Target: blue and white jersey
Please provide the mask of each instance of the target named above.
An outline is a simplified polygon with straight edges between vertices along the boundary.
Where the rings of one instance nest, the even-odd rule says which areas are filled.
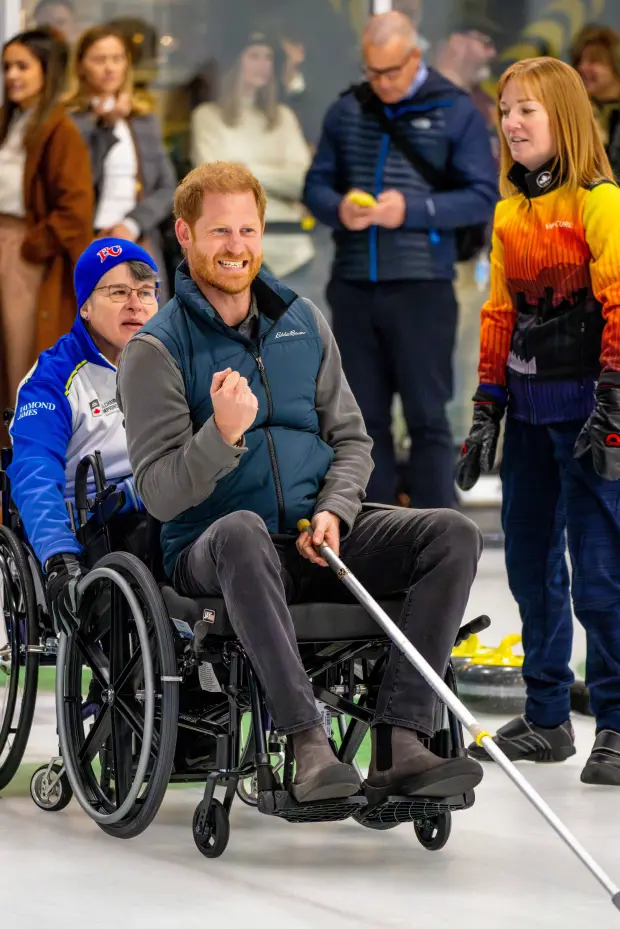
[[[73,499],[75,472],[79,461],[86,455],[99,451],[102,456],[107,481],[122,486],[126,493],[129,509],[144,509],[134,488],[128,456],[123,418],[116,401],[116,369],[98,350],[78,315],[71,331],[41,355],[18,389],[15,413],[10,429],[13,448],[12,462],[8,470],[12,496],[23,522],[28,539],[40,563],[60,552],[82,553],[81,546],[71,529],[65,501]],[[91,478],[89,493],[96,492]]]

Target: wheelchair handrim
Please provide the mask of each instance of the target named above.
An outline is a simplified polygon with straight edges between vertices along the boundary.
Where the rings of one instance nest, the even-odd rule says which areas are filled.
[[[68,640],[64,633],[60,635],[57,662],[56,687],[57,718],[60,747],[70,785],[79,804],[91,819],[100,824],[113,825],[124,819],[132,810],[143,785],[148,765],[154,728],[155,710],[155,676],[149,644],[148,630],[140,604],[129,583],[115,570],[105,567],[95,567],[79,583],[79,593],[80,599],[89,587],[98,580],[107,579],[116,584],[126,598],[137,630],[143,657],[143,666],[145,686],[144,727],[139,759],[132,786],[120,807],[111,814],[102,813],[94,809],[82,787],[67,734],[64,706],[64,682]]]

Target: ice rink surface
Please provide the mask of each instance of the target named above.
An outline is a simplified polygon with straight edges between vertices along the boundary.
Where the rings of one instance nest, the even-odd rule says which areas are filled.
[[[426,852],[417,842],[411,824],[384,833],[367,830],[352,821],[319,825],[294,825],[264,816],[236,801],[232,808],[230,845],[222,858],[211,862],[199,854],[192,841],[191,820],[201,789],[170,790],[153,825],[139,838],[125,842],[109,838],[83,814],[75,801],[61,814],[43,814],[27,796],[0,797],[0,926],[4,929],[94,929],[116,927],[123,929],[209,929],[213,927],[311,929],[411,927],[429,929],[605,929],[620,926],[620,915],[598,884],[500,770],[488,765],[473,808],[453,815],[452,836],[442,852]],[[578,777],[593,742],[594,722],[581,716],[575,718],[579,754],[560,766],[522,765],[520,769],[610,875],[620,883],[620,791],[582,786]],[[501,551],[486,552],[465,618],[487,611],[494,623],[483,639],[495,645],[504,634],[518,631],[518,616],[505,582]],[[41,700],[28,760],[39,759],[55,746],[50,697]],[[504,718],[488,715],[479,719],[494,730]]]

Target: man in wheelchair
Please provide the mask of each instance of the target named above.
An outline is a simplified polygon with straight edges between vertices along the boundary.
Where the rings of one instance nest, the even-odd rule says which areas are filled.
[[[126,549],[128,536],[141,519],[136,515],[145,510],[135,490],[128,456],[123,419],[116,400],[116,369],[122,351],[129,339],[158,309],[157,268],[149,254],[137,245],[125,240],[106,238],[94,241],[77,261],[74,278],[78,314],[72,329],[51,348],[43,352],[18,389],[15,411],[10,428],[13,450],[9,473],[13,501],[19,512],[28,539],[46,575],[48,600],[57,632],[71,631],[75,606],[75,589],[82,572],[80,561],[84,551],[73,505],[77,464],[86,456],[100,450],[107,477],[126,501],[115,525]],[[87,490],[97,491],[92,481]]]
[[[129,341],[119,364],[117,397],[125,418],[129,455],[139,494],[154,517],[160,521],[164,569],[178,591],[187,596],[223,596],[235,632],[261,683],[275,729],[289,736],[297,768],[292,793],[301,802],[352,796],[361,787],[354,768],[337,760],[328,741],[298,649],[288,604],[311,601],[347,601],[347,593],[314,548],[325,539],[374,597],[407,594],[399,626],[439,674],[444,674],[474,579],[481,550],[480,534],[472,522],[452,510],[421,511],[361,505],[372,468],[371,445],[358,407],[343,374],[338,349],[327,322],[316,307],[261,270],[266,195],[256,178],[240,164],[210,163],[193,170],[180,184],[175,197],[176,233],[187,258],[177,271],[174,298]],[[436,697],[425,681],[394,646],[380,688],[372,734],[372,759],[364,791],[372,804],[393,793],[410,794],[427,788],[433,796],[465,793],[480,783],[483,768],[470,757],[439,758],[422,743],[435,729]],[[297,533],[296,524],[303,517],[312,518],[313,536]]]

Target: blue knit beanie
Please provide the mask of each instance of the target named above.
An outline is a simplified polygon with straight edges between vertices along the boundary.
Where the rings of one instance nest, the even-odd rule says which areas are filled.
[[[95,240],[82,254],[77,261],[74,274],[74,285],[77,301],[78,311],[84,305],[98,284],[103,275],[119,264],[135,260],[143,262],[150,266],[157,275],[158,270],[153,258],[140,246],[128,240],[108,237]]]

